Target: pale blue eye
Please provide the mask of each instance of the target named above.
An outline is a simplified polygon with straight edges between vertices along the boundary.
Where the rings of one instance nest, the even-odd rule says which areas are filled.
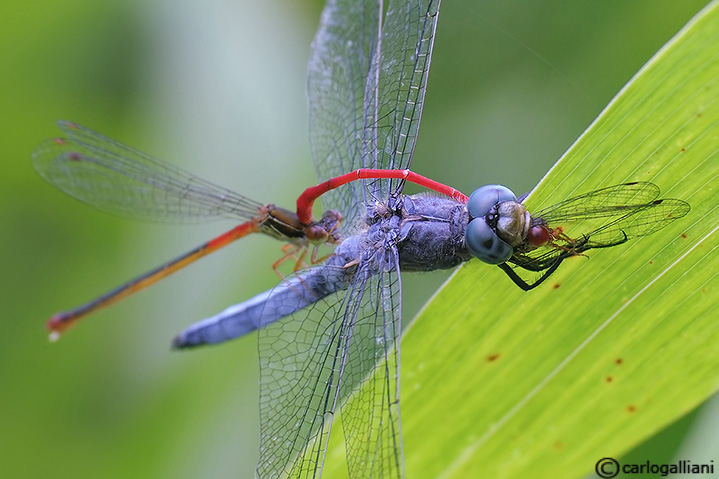
[[[513,250],[511,246],[499,238],[489,225],[488,226],[483,216],[472,220],[468,224],[465,236],[467,247],[472,254],[479,259],[489,264],[500,264],[505,262],[513,255]]]
[[[476,218],[482,217],[486,215],[492,207],[498,203],[506,201],[516,201],[516,195],[508,188],[501,185],[485,185],[474,191],[470,196],[467,204],[467,208],[471,217]]]

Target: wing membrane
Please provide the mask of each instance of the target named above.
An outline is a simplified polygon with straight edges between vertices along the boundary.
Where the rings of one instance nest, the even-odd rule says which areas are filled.
[[[346,342],[342,315],[347,307],[347,296],[342,292],[333,294],[287,318],[267,326],[259,331],[261,443],[257,474],[260,479],[318,477],[324,456],[325,438],[331,429],[337,391],[338,363]]]
[[[627,208],[642,207],[654,201],[660,194],[659,186],[646,182],[634,182],[604,188],[585,194],[574,197],[556,204],[548,208],[535,212],[534,216],[544,219],[550,226],[558,224],[569,219],[573,220],[599,218],[618,215],[618,209]]]
[[[320,474],[333,421],[341,406],[353,393],[357,392],[342,408],[350,474],[353,479],[376,477],[402,478],[402,464],[397,407],[397,388],[398,368],[396,343],[400,329],[398,277],[396,271],[396,252],[392,251],[383,269],[375,259],[361,261],[347,291],[333,294],[288,318],[272,323],[260,331],[261,389],[261,452],[257,471],[260,478],[317,478]],[[370,376],[379,362],[386,373]],[[369,393],[359,387],[370,381]]]
[[[308,68],[308,88],[310,144],[318,180],[323,181],[361,167],[366,167],[367,145],[363,145],[365,124],[364,106],[367,77],[377,59],[379,23],[382,10],[381,2],[372,1],[328,0],[324,9],[318,31],[313,41]],[[340,189],[325,194],[322,199],[324,209],[337,208],[345,217],[345,224],[351,224],[358,214],[358,206],[365,203],[360,183],[354,182]]]
[[[368,281],[363,303],[359,309],[353,332],[353,338],[349,345],[344,377],[341,387],[341,396],[349,398],[341,409],[350,478],[379,478],[398,479],[404,476],[404,467],[400,426],[399,405],[399,340],[401,329],[401,312],[399,275],[395,266]],[[387,265],[397,261],[397,253],[393,251],[387,254]],[[368,373],[374,369],[367,366],[374,364],[378,365],[373,375]]]
[[[203,221],[222,217],[251,219],[262,205],[225,188],[213,184],[174,166],[76,124],[62,121],[57,124],[68,137],[48,141],[37,147],[33,154],[33,164],[41,176],[64,192],[97,209],[117,215],[145,219],[172,221]]]
[[[380,70],[371,72],[368,82],[365,116],[370,138],[377,141],[371,168],[404,169],[409,168],[417,139],[430,65],[440,4],[439,0],[390,2],[386,16],[381,41],[381,56],[375,66]],[[400,187],[399,180],[387,180],[379,182],[373,193],[380,198],[385,198]]]
[[[660,192],[658,187],[650,183],[637,182],[605,188],[561,202],[536,214],[533,221],[545,223],[556,232],[560,233],[551,244],[529,251],[515,253],[508,262],[520,268],[534,272],[553,271],[563,259],[592,249],[609,247],[621,244],[629,240],[649,235],[667,226],[673,221],[686,215],[690,210],[690,205],[682,200],[674,199],[656,199]]]
[[[325,7],[319,29],[313,43],[313,50],[309,65],[308,93],[310,116],[310,142],[316,169],[320,181],[360,168],[408,168],[415,146],[429,69],[439,4],[436,0],[392,2],[382,18],[382,2],[366,1],[330,0]],[[362,183],[356,182],[323,195],[323,206],[340,210],[347,218],[346,224],[351,225],[360,213],[355,205],[367,203]],[[369,187],[370,196],[384,198],[398,187],[399,182],[390,187],[390,180],[370,180]]]

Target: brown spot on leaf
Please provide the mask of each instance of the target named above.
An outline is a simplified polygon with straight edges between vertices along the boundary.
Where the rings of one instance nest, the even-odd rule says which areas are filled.
[[[500,354],[499,353],[495,353],[488,356],[487,359],[488,362],[493,362],[499,358],[500,356]]]

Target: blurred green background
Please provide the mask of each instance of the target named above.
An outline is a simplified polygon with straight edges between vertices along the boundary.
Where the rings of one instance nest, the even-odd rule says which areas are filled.
[[[3,168],[0,177],[0,288],[0,476],[16,478],[153,478],[252,477],[257,454],[258,420],[256,337],[252,336],[221,346],[184,353],[170,352],[169,341],[185,326],[273,286],[277,280],[269,265],[278,257],[280,244],[252,237],[189,268],[140,295],[95,315],[56,344],[48,343],[43,323],[52,312],[73,307],[231,227],[231,223],[182,226],[138,223],[101,214],[58,192],[35,175],[29,158],[35,145],[58,134],[56,119],[70,119],[257,199],[290,205],[303,188],[315,182],[307,140],[306,63],[323,2],[266,0],[140,1],[38,0],[27,2],[5,2],[0,6],[1,118]],[[414,170],[469,192],[480,183],[501,182],[520,192],[529,190],[644,62],[690,19],[706,2],[657,0],[586,2],[557,1],[501,2],[464,0],[443,2]],[[696,413],[674,425],[633,454],[645,459],[670,458]],[[405,279],[406,322],[448,274],[436,273]]]

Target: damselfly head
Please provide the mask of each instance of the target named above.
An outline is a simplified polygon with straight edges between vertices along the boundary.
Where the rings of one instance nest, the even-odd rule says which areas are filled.
[[[343,220],[343,217],[339,211],[335,210],[326,210],[323,214],[322,218],[316,223],[306,229],[307,238],[314,244],[321,244],[325,243],[332,244],[338,244],[341,242],[340,227]]]

